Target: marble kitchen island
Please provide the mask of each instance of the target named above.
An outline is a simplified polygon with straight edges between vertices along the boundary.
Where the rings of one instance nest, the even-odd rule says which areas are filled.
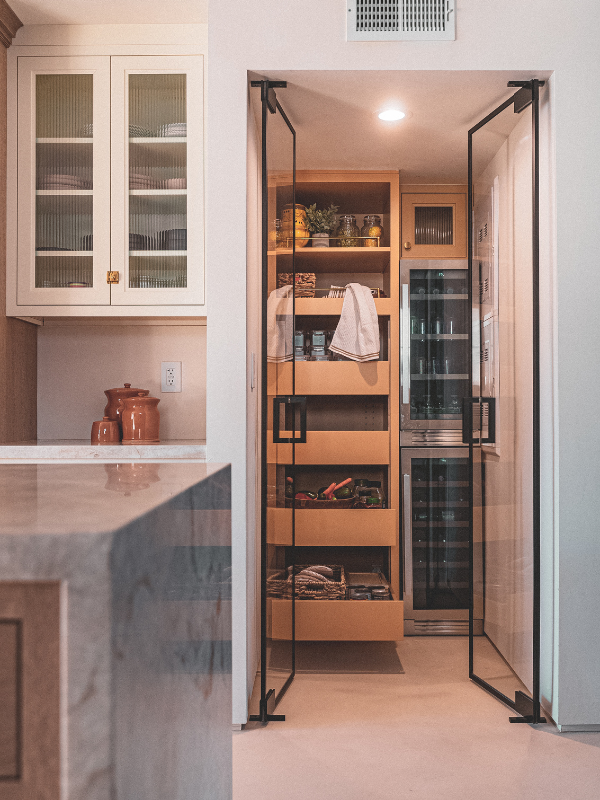
[[[0,702],[4,710],[0,720],[0,795],[8,800],[183,800],[201,798],[224,800],[231,797],[231,608],[230,467],[206,463],[128,463],[114,464],[0,464]]]

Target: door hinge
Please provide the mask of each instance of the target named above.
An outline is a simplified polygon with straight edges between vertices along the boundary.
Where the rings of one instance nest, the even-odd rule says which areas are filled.
[[[119,272],[117,271],[107,271],[107,283],[110,284],[118,284],[119,282]]]

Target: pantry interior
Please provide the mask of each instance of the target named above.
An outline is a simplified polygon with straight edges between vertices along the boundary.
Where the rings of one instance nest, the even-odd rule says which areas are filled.
[[[354,215],[360,229],[365,215],[378,214],[384,231],[377,247],[318,248],[297,240],[293,272],[314,275],[314,285],[294,293],[293,322],[297,359],[255,366],[267,381],[262,391],[266,451],[255,502],[264,509],[262,547],[256,546],[255,665],[260,665],[249,710],[257,718],[270,716],[293,680],[299,643],[325,642],[331,650],[346,642],[401,642],[403,635],[468,635],[471,588],[473,592],[471,671],[499,697],[532,693],[533,671],[531,600],[532,457],[532,356],[531,187],[531,113],[511,106],[499,114],[484,138],[472,135],[474,177],[493,187],[473,211],[480,239],[472,248],[480,270],[468,287],[467,132],[518,90],[506,84],[546,76],[520,73],[342,72],[280,72],[251,76],[249,127],[249,297],[256,315],[261,292],[260,260],[264,254],[266,296],[289,280],[292,248],[277,244],[276,220],[292,202],[292,169],[295,165],[295,202]],[[342,312],[343,299],[331,291],[353,281],[372,288],[380,332],[380,358],[363,363],[315,359],[310,356],[315,330],[329,341]],[[463,429],[463,398],[471,395],[472,385],[493,401],[480,414],[496,413],[497,436],[487,428],[471,475]],[[294,499],[296,492],[316,492],[351,477],[355,495],[362,481],[381,488],[384,502],[360,513],[351,502],[325,508],[317,498]],[[339,583],[341,565],[347,581],[338,587],[289,586],[290,575],[312,566],[328,566],[330,581]],[[261,141],[262,113],[260,81],[268,79],[275,89],[267,113],[267,141]],[[267,197],[262,197],[266,242],[260,243],[261,149],[267,160]],[[398,122],[381,122],[376,114],[387,107],[399,107],[407,116]],[[471,334],[470,288],[478,303],[477,337]],[[438,232],[415,234],[415,215]],[[366,585],[365,603],[355,601],[351,584]],[[487,470],[490,500],[486,507],[479,494]],[[374,602],[368,584],[381,586],[383,602]],[[250,336],[249,349],[260,354],[260,341]],[[473,491],[474,520],[469,520],[469,492]],[[451,235],[439,233],[450,214]],[[479,542],[470,527],[486,530]],[[482,584],[485,573],[497,592]]]

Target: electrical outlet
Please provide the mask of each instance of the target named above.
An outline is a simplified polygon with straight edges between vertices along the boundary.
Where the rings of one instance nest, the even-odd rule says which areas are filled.
[[[182,362],[161,362],[161,392],[182,392]]]

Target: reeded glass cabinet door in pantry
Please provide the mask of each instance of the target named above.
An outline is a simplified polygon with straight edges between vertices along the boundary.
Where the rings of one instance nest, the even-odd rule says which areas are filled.
[[[111,58],[113,107],[112,132],[112,269],[119,272],[119,282],[111,286],[111,304],[116,305],[165,305],[200,304],[204,303],[202,145],[203,80],[201,56],[162,57],[115,57]]]
[[[19,58],[18,75],[18,199],[17,300],[20,305],[107,305],[110,301],[110,287],[105,280],[110,261],[110,82],[109,59],[102,57],[43,58]]]

